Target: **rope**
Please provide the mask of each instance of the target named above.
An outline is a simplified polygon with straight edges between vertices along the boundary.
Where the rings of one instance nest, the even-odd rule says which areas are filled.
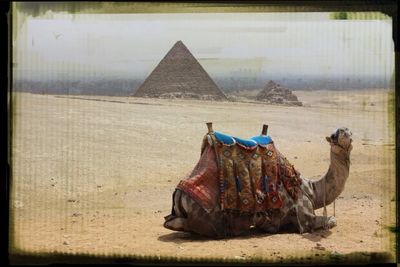
[[[211,142],[215,152],[216,158],[219,174],[219,179],[220,197],[220,207],[222,212],[224,209],[224,189],[223,168],[222,164],[223,166],[222,160],[219,156],[217,146],[216,148],[216,143],[217,143],[214,139],[215,137],[213,132],[209,133],[208,136],[210,136]]]
[[[336,217],[335,214],[335,199],[333,203],[334,211],[333,216]]]
[[[327,217],[326,201],[326,179],[324,176],[324,183],[323,198],[323,203],[324,207],[323,214],[324,217]]]

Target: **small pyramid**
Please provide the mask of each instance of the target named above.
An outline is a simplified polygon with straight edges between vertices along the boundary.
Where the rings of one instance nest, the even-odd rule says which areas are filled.
[[[260,91],[256,97],[256,100],[264,102],[272,103],[285,104],[302,106],[302,102],[298,101],[298,100],[297,96],[292,93],[289,89],[282,86],[278,84],[271,80],[267,83],[267,84],[262,91]]]
[[[227,100],[227,98],[184,44],[182,41],[178,41],[174,45],[133,95],[137,97],[168,98],[194,98],[212,100]]]

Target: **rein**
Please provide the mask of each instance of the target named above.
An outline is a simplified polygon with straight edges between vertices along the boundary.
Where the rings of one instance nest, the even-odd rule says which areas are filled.
[[[324,217],[327,217],[327,213],[326,202],[326,179],[324,179],[324,184],[323,199],[323,203],[324,207],[323,214]]]
[[[323,200],[324,209],[323,212],[323,216],[327,217],[326,199],[326,179],[324,179],[324,183]],[[337,146],[344,150],[346,153],[345,161],[350,165],[351,163],[349,155],[348,149],[345,148],[338,143],[333,143]],[[335,209],[336,211],[335,204],[335,203],[336,198],[333,202],[333,216],[335,216]]]

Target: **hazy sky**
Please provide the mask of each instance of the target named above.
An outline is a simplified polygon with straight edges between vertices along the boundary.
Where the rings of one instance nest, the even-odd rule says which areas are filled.
[[[263,13],[165,14],[96,14],[78,15],[49,13],[35,18],[30,17],[18,31],[14,43],[14,56],[15,74],[20,78],[40,77],[58,79],[68,77],[120,76],[125,77],[144,77],[150,73],[177,40],[182,40],[211,76],[240,74],[253,76],[262,75],[321,75],[329,77],[340,75],[372,75],[390,77],[394,67],[394,53],[391,20],[329,20],[329,13]]]

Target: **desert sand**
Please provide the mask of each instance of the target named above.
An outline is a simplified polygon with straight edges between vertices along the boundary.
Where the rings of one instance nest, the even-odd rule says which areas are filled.
[[[291,257],[314,262],[327,257],[359,252],[369,261],[373,252],[394,254],[394,235],[387,229],[395,223],[395,170],[393,134],[388,122],[387,91],[370,89],[361,91],[294,91],[305,107],[292,107],[251,103],[219,102],[95,96],[61,96],[20,93],[13,93],[12,174],[10,210],[11,252],[21,255],[25,253],[79,253],[95,255],[153,258],[175,257],[181,259],[223,259],[237,261],[285,261]],[[220,240],[207,239],[163,228],[164,217],[171,212],[172,193],[177,184],[195,165],[199,158],[202,138],[207,131],[205,122],[213,121],[213,129],[241,137],[248,137],[259,134],[263,123],[269,124],[269,133],[278,148],[301,173],[303,177],[318,179],[329,167],[329,145],[324,138],[340,126],[347,126],[353,133],[353,149],[351,157],[350,175],[344,191],[337,200],[335,212],[338,225],[332,229],[303,234],[283,233],[274,235],[251,233],[247,236]],[[331,216],[334,211],[331,204],[327,211]]]

